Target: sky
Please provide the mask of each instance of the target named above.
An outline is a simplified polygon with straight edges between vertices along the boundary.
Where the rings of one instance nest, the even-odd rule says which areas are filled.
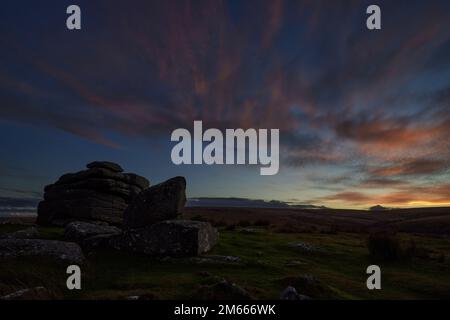
[[[292,204],[309,204],[340,208],[366,208],[378,204],[391,207],[450,206],[450,1],[376,1],[381,8],[382,30],[366,29],[366,9],[371,1],[270,0],[190,1],[47,1],[2,1],[0,15],[0,208],[31,208],[42,196],[43,187],[53,182],[62,174],[81,170],[94,159],[118,162],[125,170],[146,176],[153,185],[178,174],[187,177],[187,197],[232,197],[280,201]],[[178,128],[193,129],[193,120],[203,120],[203,128],[276,128],[280,130],[280,169],[276,176],[260,176],[259,165],[174,165],[171,160],[171,132]],[[81,7],[82,30],[71,31],[66,28],[66,7],[75,3]]]

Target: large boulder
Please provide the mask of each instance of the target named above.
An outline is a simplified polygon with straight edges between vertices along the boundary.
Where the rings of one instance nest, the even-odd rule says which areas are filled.
[[[73,241],[79,243],[88,238],[101,235],[115,235],[121,233],[121,229],[113,226],[108,226],[100,225],[92,223],[77,221],[69,223],[65,227],[64,238],[69,241]]]
[[[149,226],[149,225],[163,221],[177,218],[182,213],[186,200],[185,190],[186,188],[186,181],[184,177],[177,176],[157,185],[151,187],[143,191],[136,196],[124,213],[124,226],[131,229]]]
[[[207,252],[214,246],[218,239],[218,233],[216,229],[212,227],[210,223],[197,221],[183,220],[170,220],[154,224],[144,228],[126,230],[122,235],[110,238],[110,245],[115,249],[141,253],[153,256],[161,256],[184,257],[195,256]]]
[[[42,225],[54,225],[58,221],[72,221],[76,220],[99,221],[120,225],[123,221],[123,213],[126,208],[141,191],[149,187],[149,181],[143,177],[130,173],[122,173],[123,169],[117,164],[110,162],[103,161],[101,162],[98,161],[87,164],[88,169],[75,173],[64,174],[53,184],[46,186],[44,190],[44,201],[40,202],[38,208],[38,223]]]
[[[76,243],[51,240],[23,239],[0,239],[0,258],[6,258],[11,259],[23,257],[49,257],[67,263],[82,264],[85,259],[82,250]]]

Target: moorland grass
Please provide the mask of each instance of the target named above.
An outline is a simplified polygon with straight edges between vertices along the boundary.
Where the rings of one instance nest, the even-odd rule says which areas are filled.
[[[301,293],[318,299],[429,299],[450,298],[450,265],[449,261],[450,243],[447,236],[398,234],[399,241],[406,242],[413,240],[420,250],[429,254],[398,261],[385,261],[371,256],[367,247],[367,234],[355,233],[278,233],[266,227],[253,227],[254,232],[244,233],[238,228],[232,229],[220,227],[220,241],[208,255],[228,255],[240,257],[240,261],[236,263],[215,262],[205,263],[194,263],[188,259],[158,259],[116,251],[104,250],[87,254],[87,263],[82,268],[82,290],[69,291],[65,288],[66,274],[64,265],[47,259],[24,259],[3,261],[0,265],[0,296],[25,287],[44,286],[52,290],[57,297],[71,299],[120,299],[134,295],[144,295],[156,299],[188,299],[194,296],[200,286],[214,283],[223,278],[236,283],[258,299],[277,299],[281,291],[289,284],[300,286],[295,288]],[[366,268],[371,264],[378,264],[382,271],[382,290],[369,291],[366,287]],[[40,228],[41,238],[62,239],[63,232],[62,228]],[[310,245],[315,249],[309,251],[288,244],[301,242]],[[303,282],[304,275],[310,275],[318,281],[312,287]],[[0,233],[10,232],[20,228],[1,226]]]

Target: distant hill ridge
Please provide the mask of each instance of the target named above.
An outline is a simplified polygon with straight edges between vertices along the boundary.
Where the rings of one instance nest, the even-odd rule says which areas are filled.
[[[376,205],[369,208],[370,211],[381,211],[390,210],[390,208],[384,207],[380,205]]]

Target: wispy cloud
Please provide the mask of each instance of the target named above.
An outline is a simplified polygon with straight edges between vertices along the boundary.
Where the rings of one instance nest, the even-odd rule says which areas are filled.
[[[323,175],[329,178],[348,168],[356,168],[349,179],[328,180],[327,188],[343,188],[345,192],[324,197],[322,201],[342,201],[353,204],[373,200],[373,196],[351,189],[358,185],[365,189],[390,188],[391,192],[405,184],[418,187],[424,177],[430,179],[448,172],[450,152],[450,96],[449,92],[450,18],[448,1],[412,2],[406,10],[400,2],[380,1],[383,11],[383,31],[369,33],[365,27],[365,3],[360,1],[262,1],[134,1],[132,5],[119,1],[80,1],[80,6],[90,11],[97,19],[86,19],[86,27],[75,35],[50,27],[59,17],[51,15],[31,28],[25,28],[0,13],[0,44],[9,50],[2,50],[0,85],[1,100],[0,119],[53,128],[114,149],[122,148],[123,139],[142,138],[152,140],[167,136],[174,128],[191,127],[193,120],[203,119],[205,126],[223,128],[281,128],[282,166],[294,171],[323,165]],[[4,10],[19,15],[16,21],[36,21],[32,7],[40,4],[30,4],[30,11]],[[308,181],[320,190],[323,186],[317,181]]]

